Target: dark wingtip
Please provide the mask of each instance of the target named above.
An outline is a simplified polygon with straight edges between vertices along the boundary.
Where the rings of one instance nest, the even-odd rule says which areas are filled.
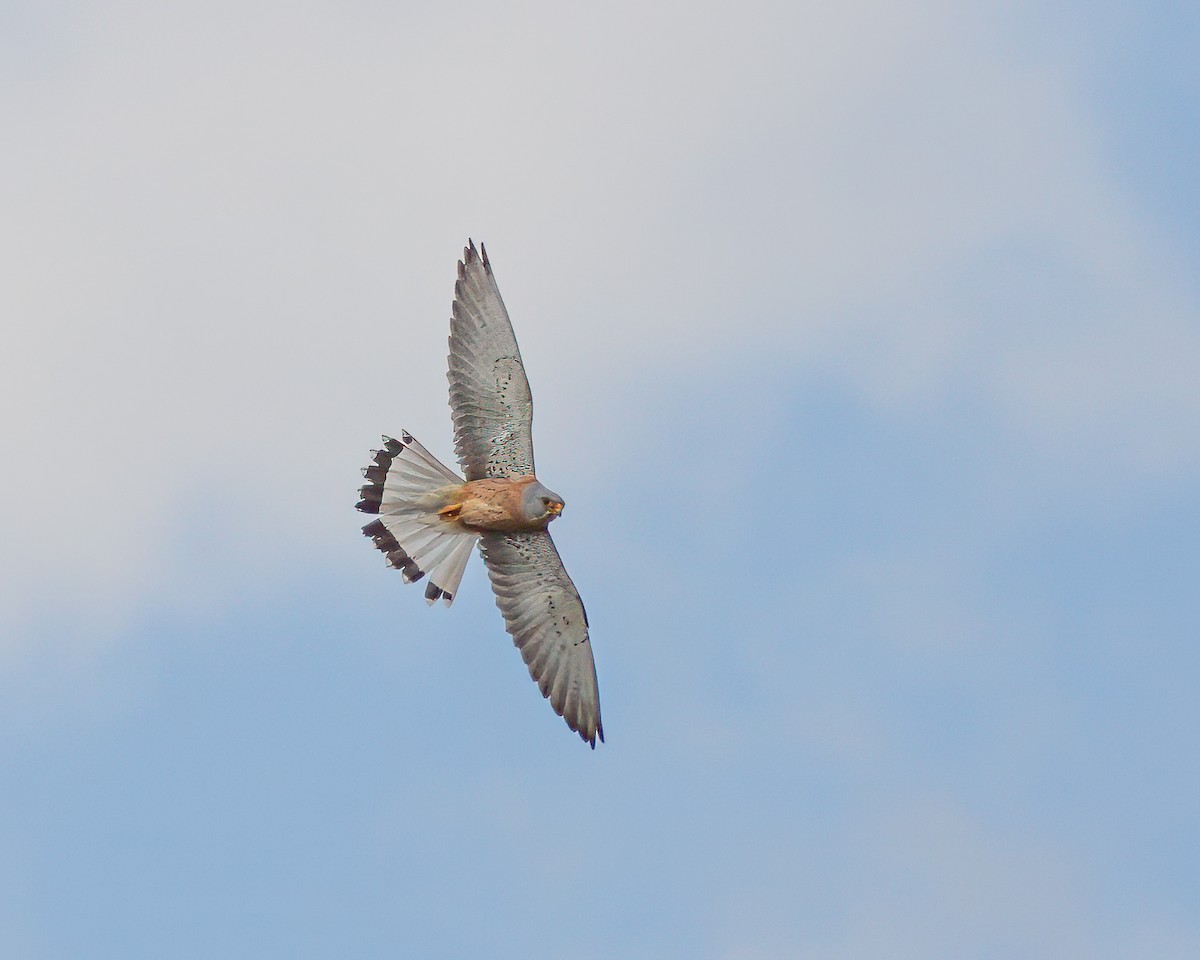
[[[596,750],[596,742],[598,737],[600,742],[604,742],[604,735],[602,726],[598,721],[593,735],[589,736],[585,729],[581,727],[577,727],[570,723],[571,728],[581,737],[585,743],[588,743],[592,750]]]
[[[459,262],[459,279],[465,278],[465,268],[473,262],[481,261],[486,271],[490,274],[492,269],[485,245],[481,242],[478,249],[470,237],[467,246],[464,250],[463,260]]]

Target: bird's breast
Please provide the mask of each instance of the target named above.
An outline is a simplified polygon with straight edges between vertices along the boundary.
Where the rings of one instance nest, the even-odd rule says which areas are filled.
[[[464,485],[462,507],[457,519],[466,528],[483,531],[516,532],[540,530],[546,527],[546,517],[532,523],[524,519],[522,503],[526,487],[536,479],[531,475],[514,478],[492,478],[470,481]]]

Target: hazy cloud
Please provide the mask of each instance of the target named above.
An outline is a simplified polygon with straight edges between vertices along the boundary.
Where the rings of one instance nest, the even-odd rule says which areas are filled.
[[[1111,176],[1069,58],[1019,53],[1005,9],[969,15],[942,3],[848,7],[613,5],[593,11],[533,3],[500,9],[477,3],[445,16],[406,8],[302,6],[281,19],[268,6],[86,5],[25,14],[20,73],[8,77],[1,108],[14,145],[3,162],[5,312],[18,320],[3,371],[11,463],[3,482],[7,622],[47,601],[116,611],[172,579],[170,568],[215,497],[258,537],[328,538],[344,519],[312,508],[337,494],[364,443],[381,427],[445,434],[443,352],[454,255],[469,232],[489,241],[540,394],[553,396],[538,425],[554,432],[604,396],[619,421],[649,381],[695,389],[697,374],[738,363],[827,378],[859,393],[885,416],[910,415],[966,395],[1013,432],[1009,444],[1068,453],[1070,472],[1116,461],[1124,472],[1195,462],[1199,395],[1185,358],[1195,353],[1194,292],[1160,266],[1153,226],[1139,220]],[[45,511],[63,518],[48,537]]]

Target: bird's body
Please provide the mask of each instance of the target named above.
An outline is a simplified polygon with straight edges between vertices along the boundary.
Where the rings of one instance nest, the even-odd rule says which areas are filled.
[[[551,501],[545,511],[527,515],[524,505],[530,491],[541,486],[534,475],[530,474],[512,479],[485,479],[470,481],[457,487],[445,488],[445,496],[451,501],[437,511],[444,521],[456,524],[464,530],[479,532],[528,532],[545,530],[550,522],[562,511],[562,501]]]
[[[532,399],[513,331],[486,256],[469,244],[460,263],[451,326],[449,367],[450,395],[457,454],[467,478],[456,475],[405,432],[399,441],[388,437],[363,472],[368,482],[360,489],[359,511],[379,516],[362,530],[410,583],[429,575],[426,600],[452,602],[473,546],[479,544],[505,624],[539,688],[570,727],[594,748],[597,737],[603,740],[596,675],[582,603],[546,529],[563,510],[563,499],[542,485],[534,473],[531,432]]]

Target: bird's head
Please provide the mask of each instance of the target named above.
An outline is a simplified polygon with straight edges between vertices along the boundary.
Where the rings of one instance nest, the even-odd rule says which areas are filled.
[[[561,497],[551,491],[535,479],[526,489],[523,500],[523,510],[527,521],[531,523],[542,521],[548,523],[560,515],[564,506],[564,502]]]

